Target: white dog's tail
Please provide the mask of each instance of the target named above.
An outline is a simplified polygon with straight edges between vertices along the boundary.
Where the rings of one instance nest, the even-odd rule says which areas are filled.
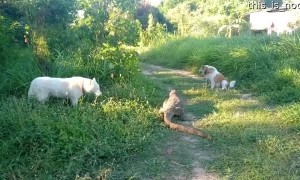
[[[28,91],[28,98],[33,97],[31,96],[35,96],[36,92],[36,87],[34,87],[33,82],[30,84],[30,87]]]
[[[227,80],[223,80],[221,84],[222,86],[221,85],[222,89],[223,90],[228,88],[226,87],[230,88],[234,88],[236,83],[236,81],[231,81],[229,84]]]
[[[233,82],[232,80],[229,84],[229,88],[234,88],[236,83],[235,79]]]

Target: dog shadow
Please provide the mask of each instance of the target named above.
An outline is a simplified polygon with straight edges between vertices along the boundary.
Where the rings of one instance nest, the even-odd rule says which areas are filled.
[[[198,103],[194,103],[189,105],[185,105],[185,110],[187,113],[191,112],[194,117],[194,119],[201,119],[210,114],[216,111],[217,109],[215,107],[213,102],[208,100],[204,100],[200,101],[196,102]]]

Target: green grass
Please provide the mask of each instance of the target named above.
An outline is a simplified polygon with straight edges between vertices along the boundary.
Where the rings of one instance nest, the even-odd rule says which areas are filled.
[[[218,109],[216,113],[210,114],[196,124],[200,127],[207,127],[214,134],[215,140],[211,148],[216,154],[220,155],[218,159],[209,166],[230,178],[238,179],[242,178],[249,179],[273,179],[277,177],[281,177],[285,179],[297,179],[300,175],[299,167],[294,166],[299,163],[299,131],[299,121],[296,123],[289,123],[287,119],[295,120],[292,117],[288,118],[287,114],[299,112],[299,103],[292,105],[298,107],[291,110],[287,111],[288,107],[269,108],[257,100],[253,101],[247,101],[233,98],[228,100],[219,100],[213,105]]]
[[[201,65],[207,64],[215,66],[221,72],[230,80],[237,80],[237,84],[239,89],[245,92],[250,91],[257,94],[268,103],[281,104],[296,102],[300,100],[300,85],[298,80],[300,64],[299,53],[299,35],[293,36],[271,37],[260,36],[236,37],[230,39],[226,38],[208,38],[202,39],[190,38],[186,38],[174,40],[157,47],[152,48],[141,55],[143,61],[154,64],[162,65],[175,68],[186,69],[196,73]]]
[[[204,161],[206,167],[211,171],[217,173],[222,179],[300,179],[300,123],[299,118],[300,108],[298,78],[300,59],[298,59],[298,44],[294,43],[299,40],[288,37],[277,38],[273,37],[260,37],[251,39],[247,37],[238,37],[231,39],[194,39],[188,38],[167,43],[159,47],[155,47],[142,55],[143,61],[145,62],[194,71],[202,64],[212,64],[231,79],[237,79],[238,85],[235,90],[223,91],[212,91],[207,89],[203,81],[187,79],[181,76],[161,74],[154,75],[156,82],[166,89],[176,88],[182,98],[186,99],[187,111],[195,115],[198,119],[195,123],[196,127],[203,129],[213,137],[214,141],[208,146],[204,144],[196,145],[215,156],[214,161]],[[253,98],[247,100],[241,99],[243,93],[253,93]]]
[[[164,97],[160,93],[160,87],[155,86],[139,74],[139,61],[135,52],[125,47],[99,46],[88,46],[81,44],[88,52],[84,53],[78,48],[52,52],[49,59],[38,59],[31,48],[20,46],[13,44],[0,53],[1,58],[0,67],[0,115],[1,119],[0,134],[1,139],[0,144],[0,179],[72,179],[84,177],[94,178],[99,177],[103,179],[118,177],[131,178],[138,172],[123,165],[131,162],[132,158],[139,154],[152,145],[163,133],[155,133],[161,128],[156,108]],[[26,96],[31,80],[39,76],[66,77],[74,76],[95,77],[100,85],[103,95],[95,101],[93,96],[87,95],[81,98],[78,107],[71,107],[69,101],[60,99],[52,98],[44,106],[37,102],[28,101]]]
[[[86,175],[93,178],[99,176],[103,178],[113,176],[115,169],[122,164],[127,162],[131,156],[141,152],[152,143],[158,136],[154,134],[159,124],[157,112],[146,99],[156,93],[156,88],[149,84],[146,90],[137,84],[142,81],[145,86],[147,81],[137,78],[131,86],[130,83],[122,84],[116,84],[109,88],[103,88],[103,96],[94,101],[90,96],[83,97],[77,107],[71,107],[69,103],[65,100],[52,98],[49,102],[43,105],[37,102],[28,101],[26,97],[10,97],[1,99],[0,112],[1,121],[0,132],[1,139],[0,154],[1,159],[0,176],[1,179],[11,179],[15,178],[28,179],[36,178],[41,179],[73,179],[77,176],[82,177]],[[136,172],[126,174],[127,169],[123,167],[118,170],[120,177],[132,177]],[[128,92],[132,90],[133,95],[123,94],[120,92]],[[136,89],[131,89],[133,85]]]
[[[118,82],[111,79],[100,82],[103,93],[95,102],[92,96],[85,96],[80,101],[78,107],[71,107],[67,101],[55,98],[44,105],[28,101],[25,96],[28,80],[40,73],[34,62],[26,64],[35,70],[22,75],[25,70],[20,68],[24,62],[18,56],[17,67],[6,64],[5,75],[11,79],[20,80],[15,83],[5,82],[12,85],[9,91],[1,90],[5,95],[0,98],[0,115],[1,119],[0,134],[0,179],[75,179],[94,178],[111,179],[163,179],[173,177],[183,177],[190,178],[194,167],[193,162],[198,161],[204,164],[206,169],[224,179],[299,179],[300,175],[300,123],[299,82],[298,78],[300,65],[298,57],[298,39],[286,37],[281,38],[267,37],[238,37],[230,39],[221,38],[201,39],[186,38],[172,41],[142,54],[143,61],[170,67],[185,68],[195,72],[201,64],[210,64],[215,66],[228,77],[238,81],[238,89],[225,91],[212,91],[206,87],[204,81],[166,73],[154,74],[150,79],[139,76],[135,56],[127,67],[122,68],[125,61],[115,66],[118,69],[110,69],[108,64],[106,73],[102,72],[100,77],[107,77],[112,71],[120,76]],[[195,138],[190,141],[186,140],[187,136],[166,128],[156,111],[173,87],[177,90],[179,95],[184,99],[187,112],[193,114],[197,120],[193,124],[213,137],[213,142]],[[76,72],[94,76],[101,70],[90,65],[86,68],[80,64],[80,57],[74,57],[77,61],[67,62],[66,55],[56,56],[57,67],[53,66],[52,73],[61,76]],[[254,98],[249,100],[241,100],[241,94],[246,92],[254,93]],[[196,154],[200,152],[212,158],[204,159],[196,159]],[[128,77],[122,79],[122,74],[130,71]],[[31,58],[31,54],[23,55]]]

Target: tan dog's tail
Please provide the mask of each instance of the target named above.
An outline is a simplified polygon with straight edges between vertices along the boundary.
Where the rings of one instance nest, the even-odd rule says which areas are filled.
[[[165,124],[171,128],[172,129],[191,134],[197,135],[205,139],[211,140],[212,138],[208,135],[205,134],[199,130],[195,128],[191,127],[187,127],[179,124],[174,124],[176,123],[171,122],[171,118],[172,118],[174,114],[171,112],[164,112],[164,120]]]
[[[234,88],[236,84],[236,83],[235,79],[233,82],[232,80],[229,84],[229,88]]]

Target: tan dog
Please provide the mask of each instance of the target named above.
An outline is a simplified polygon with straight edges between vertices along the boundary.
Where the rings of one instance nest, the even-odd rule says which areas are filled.
[[[219,72],[215,67],[208,65],[203,65],[199,70],[200,75],[205,77],[210,85],[211,89],[215,88],[219,88],[226,89],[229,87],[230,88],[234,88],[236,81],[231,81],[229,84],[228,82],[222,73]]]

